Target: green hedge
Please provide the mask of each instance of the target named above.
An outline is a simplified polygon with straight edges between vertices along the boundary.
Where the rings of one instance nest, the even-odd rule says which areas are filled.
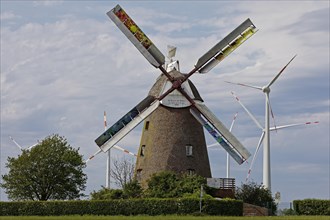
[[[306,199],[304,200],[294,200],[293,203],[294,208],[295,212],[299,215],[330,215],[330,200],[310,199]]]
[[[47,201],[43,202],[39,201],[15,202],[0,202],[0,216],[21,216],[25,215],[30,216],[42,216],[77,215],[143,215],[168,215],[172,214],[187,215],[196,213],[200,211],[199,199],[122,199],[118,200],[98,201]],[[243,202],[235,200],[203,200],[202,211],[204,214],[211,215],[243,216]]]

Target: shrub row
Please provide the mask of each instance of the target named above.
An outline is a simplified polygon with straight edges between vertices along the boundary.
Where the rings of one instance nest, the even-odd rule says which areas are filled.
[[[310,199],[306,199],[304,200],[295,200],[293,201],[293,205],[295,212],[299,215],[330,215],[330,200]]]
[[[175,214],[184,215],[198,213],[200,209],[199,199],[124,199],[126,200],[90,201],[45,201],[9,202],[0,202],[0,216],[33,215],[44,216],[75,215],[143,215],[164,215]],[[243,202],[235,200],[204,200],[202,204],[202,213],[209,215],[216,215],[239,216],[243,215]]]

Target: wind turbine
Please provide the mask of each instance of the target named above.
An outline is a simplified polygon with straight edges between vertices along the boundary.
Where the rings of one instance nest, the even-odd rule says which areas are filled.
[[[262,131],[257,147],[254,154],[247,174],[246,181],[247,182],[251,174],[252,169],[258,153],[262,142],[265,136],[265,130],[254,116],[241,101],[234,93],[235,92],[231,92],[234,97],[236,100],[242,107],[250,117],[255,123]],[[277,130],[275,131],[282,129],[297,126],[308,125],[320,123],[317,121],[313,122],[309,122],[301,123],[289,124],[287,125],[270,127],[269,130],[272,131]]]
[[[230,178],[230,155],[227,151],[226,166],[226,178]],[[229,129],[230,132],[232,132],[232,129],[238,114],[238,112],[235,113],[237,114],[235,114]],[[213,144],[206,146],[208,147],[218,146],[218,143],[215,143]]]
[[[270,124],[269,122],[270,112],[272,113],[272,117],[274,118],[272,112],[269,98],[270,90],[271,85],[274,83],[286,68],[292,61],[297,55],[295,55],[280,71],[267,85],[261,87],[257,86],[239,83],[235,83],[226,81],[228,83],[234,84],[251,88],[260,90],[261,91],[265,94],[265,125],[264,129],[265,131],[264,140],[263,161],[263,185],[268,189],[271,191],[271,178],[270,157]]]
[[[110,190],[110,184],[111,174],[110,176],[111,168],[111,148],[107,153],[106,173],[106,188],[109,188]],[[114,148],[136,157],[137,155],[117,145],[116,145],[112,148]],[[88,158],[85,162],[86,163],[93,159],[96,155],[102,152],[102,150],[98,150],[98,151]],[[105,132],[107,130],[107,126],[106,111],[104,111],[104,128]]]

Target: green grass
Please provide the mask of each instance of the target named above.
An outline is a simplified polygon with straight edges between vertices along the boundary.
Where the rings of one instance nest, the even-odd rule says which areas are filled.
[[[0,216],[0,220],[56,220],[60,219],[67,220],[178,220],[176,219],[183,220],[251,220],[255,219],[266,220],[329,220],[330,216],[278,216],[258,217],[252,216],[254,217],[238,217],[216,216],[179,216],[171,215],[169,216]]]

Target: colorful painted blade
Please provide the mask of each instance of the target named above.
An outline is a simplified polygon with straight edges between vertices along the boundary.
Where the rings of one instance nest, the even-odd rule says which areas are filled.
[[[157,68],[161,66],[165,63],[165,57],[159,50],[137,25],[119,5],[118,5],[106,14],[109,16],[109,17],[118,27],[124,34],[142,54],[151,64]]]
[[[207,130],[215,139],[235,160],[239,164],[241,164],[251,156],[247,149],[243,147],[243,146],[237,139],[216,117],[204,104],[196,102],[195,107],[190,109],[191,114],[196,118],[198,122],[202,124]]]
[[[232,129],[236,120],[238,113],[239,112],[236,112],[233,118],[232,122],[230,126],[229,131],[232,132]],[[207,145],[208,149],[210,147],[218,146],[218,143],[214,143],[210,145]]]
[[[159,106],[160,102],[152,96],[148,96],[130,111],[119,120],[106,131],[95,140],[96,144],[100,147],[102,151],[106,152],[125,136],[149,115]]]
[[[219,63],[233,51],[254,34],[257,30],[253,23],[248,19],[245,21],[229,34],[222,40],[212,48],[198,60],[195,66],[199,73],[206,73]]]

